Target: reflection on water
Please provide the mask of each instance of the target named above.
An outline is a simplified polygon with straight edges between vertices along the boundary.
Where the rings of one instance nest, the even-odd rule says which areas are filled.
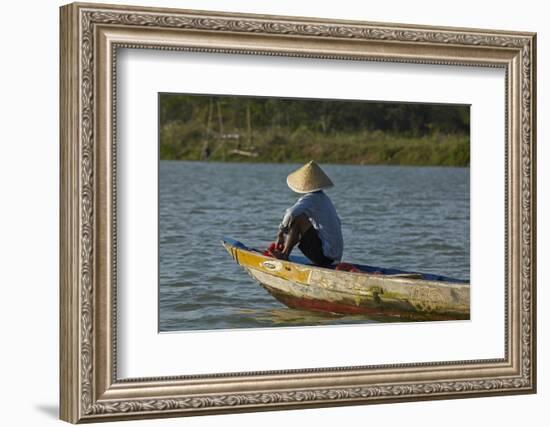
[[[363,316],[340,315],[332,313],[312,312],[295,309],[290,309],[284,306],[280,308],[255,310],[251,309],[237,309],[234,311],[235,315],[243,315],[252,318],[256,321],[262,323],[266,326],[292,326],[332,324],[339,320],[345,320],[345,324],[356,323],[363,323],[376,322],[367,319]]]
[[[275,238],[284,210],[298,198],[288,188],[285,181],[287,174],[299,166],[288,164],[246,164],[161,161],[159,190],[160,290],[160,331],[167,331],[366,323],[370,320],[363,316],[347,316],[308,312],[287,308],[272,297],[235,263],[219,242],[223,236],[232,237],[250,246],[264,248]],[[342,222],[345,245],[344,261],[439,274],[468,280],[470,267],[469,214],[469,168],[323,165],[336,186],[327,192],[335,204]]]

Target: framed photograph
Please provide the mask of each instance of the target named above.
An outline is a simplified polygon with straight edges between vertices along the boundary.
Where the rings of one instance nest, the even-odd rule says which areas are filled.
[[[532,33],[390,24],[76,3],[61,7],[61,67],[60,98],[61,171],[60,396],[61,418],[72,423],[222,413],[530,393],[536,392],[536,210],[535,153],[536,36]]]

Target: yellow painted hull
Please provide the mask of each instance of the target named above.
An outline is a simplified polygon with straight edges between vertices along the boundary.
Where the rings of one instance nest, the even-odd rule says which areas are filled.
[[[438,320],[469,319],[470,313],[470,284],[429,280],[425,280],[414,274],[388,275],[372,274],[364,272],[348,272],[276,259],[245,247],[224,241],[223,245],[236,262],[240,265],[272,295],[287,306],[300,309],[347,314],[364,314],[374,319],[417,320]]]

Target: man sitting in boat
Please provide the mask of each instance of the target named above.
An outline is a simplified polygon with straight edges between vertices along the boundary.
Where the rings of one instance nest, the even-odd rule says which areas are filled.
[[[328,266],[341,260],[343,252],[343,239],[341,229],[341,222],[330,199],[323,190],[333,186],[332,182],[316,162],[311,161],[302,167],[287,176],[287,184],[294,192],[303,194],[293,206],[287,209],[280,225],[277,240],[277,251],[273,254],[279,258],[287,260],[296,243],[306,257],[318,266]]]

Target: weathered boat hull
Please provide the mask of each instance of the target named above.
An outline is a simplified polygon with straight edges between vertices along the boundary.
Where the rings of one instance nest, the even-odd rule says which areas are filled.
[[[347,272],[268,257],[233,240],[223,241],[226,249],[237,262],[275,298],[289,307],[306,310],[345,314],[365,315],[373,319],[386,319],[419,321],[424,320],[464,320],[470,317],[469,283],[464,283],[427,280],[412,274],[395,274],[391,275]]]

